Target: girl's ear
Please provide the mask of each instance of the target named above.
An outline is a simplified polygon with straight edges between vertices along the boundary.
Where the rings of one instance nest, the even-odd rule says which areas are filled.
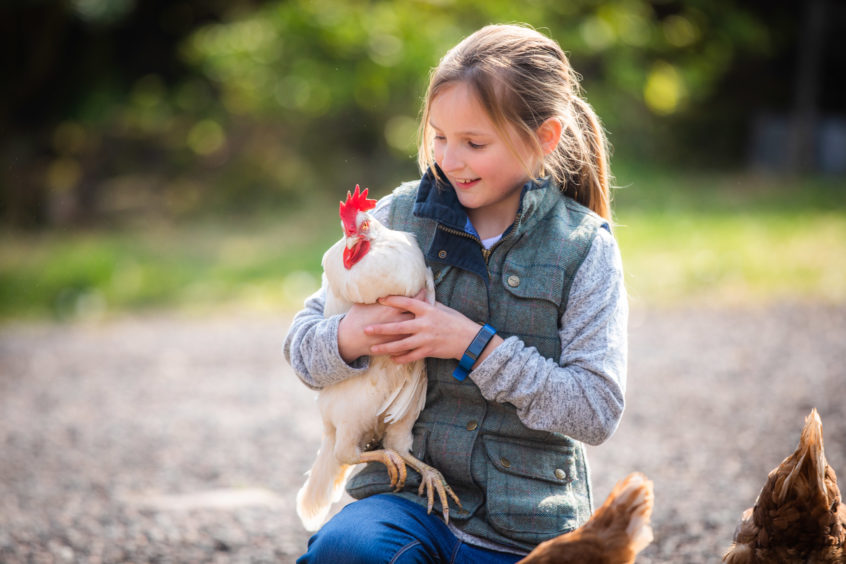
[[[562,133],[563,127],[559,118],[555,117],[551,117],[546,120],[537,128],[536,132],[544,155],[552,153],[557,147]]]

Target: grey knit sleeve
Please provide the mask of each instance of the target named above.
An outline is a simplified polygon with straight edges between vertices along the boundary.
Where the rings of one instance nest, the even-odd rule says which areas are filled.
[[[369,367],[369,357],[365,356],[357,359],[351,364],[347,364],[341,357],[338,348],[338,327],[344,315],[338,315],[328,318],[324,317],[326,286],[324,279],[323,287],[307,298],[301,311],[294,317],[283,345],[284,356],[300,379],[310,388],[319,389],[338,382],[362,372]],[[390,196],[381,199],[372,213],[377,220],[384,222],[387,218],[390,207]]]
[[[616,429],[623,412],[626,380],[628,304],[624,286],[622,263],[617,245],[612,235],[601,228],[573,281],[567,307],[560,321],[561,356],[557,361],[544,357],[533,347],[529,347],[516,337],[509,337],[469,374],[487,400],[513,404],[522,422],[530,428],[561,433],[588,444],[596,445],[608,439]]]
[[[285,340],[283,348],[285,357],[301,380],[312,389],[319,389],[338,382],[363,371],[369,366],[369,357],[361,357],[351,364],[347,364],[339,355],[337,338],[339,324],[343,314],[324,319],[323,313],[325,301],[325,286],[306,299],[304,308],[294,317]]]

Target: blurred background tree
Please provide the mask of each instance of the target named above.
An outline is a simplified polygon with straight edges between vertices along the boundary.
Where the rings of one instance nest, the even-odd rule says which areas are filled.
[[[446,50],[477,28],[492,22],[526,22],[558,40],[583,78],[585,94],[604,121],[615,151],[617,236],[626,264],[630,296],[651,303],[699,300],[739,303],[798,298],[846,301],[846,63],[846,52],[834,42],[846,29],[846,4],[833,0],[460,0],[5,0],[0,13],[0,320],[22,316],[98,319],[107,313],[151,307],[202,308],[233,304],[274,311],[295,307],[318,285],[321,253],[338,236],[335,209],[341,195],[358,182],[378,196],[418,174],[414,155],[418,113],[429,72]]]
[[[605,122],[618,159],[702,166],[788,165],[789,114],[804,111],[804,126],[818,117],[846,113],[843,89],[844,50],[834,48],[834,40],[844,29],[844,6],[838,2],[695,0],[448,1],[246,0],[13,0],[0,7],[0,47],[4,87],[0,91],[0,189],[0,216],[7,226],[34,226],[125,223],[151,214],[176,218],[222,212],[232,214],[302,205],[323,193],[338,194],[357,181],[380,192],[418,175],[413,157],[417,114],[429,70],[449,47],[479,26],[492,22],[525,21],[559,40],[582,75],[587,96]],[[816,168],[821,165],[813,147],[797,166]],[[818,122],[813,122],[803,135],[814,140]]]

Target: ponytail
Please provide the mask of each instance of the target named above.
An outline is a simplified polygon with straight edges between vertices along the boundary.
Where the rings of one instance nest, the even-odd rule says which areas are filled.
[[[608,146],[604,131],[595,112],[588,102],[578,95],[574,95],[571,100],[572,118],[565,128],[557,151],[551,154],[550,172],[560,183],[563,193],[590,209],[609,222],[612,222],[610,181]]]

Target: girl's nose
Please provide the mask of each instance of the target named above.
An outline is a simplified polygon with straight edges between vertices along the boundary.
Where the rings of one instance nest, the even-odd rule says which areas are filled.
[[[458,170],[462,168],[463,164],[453,148],[445,147],[444,146],[440,166],[446,172]]]

